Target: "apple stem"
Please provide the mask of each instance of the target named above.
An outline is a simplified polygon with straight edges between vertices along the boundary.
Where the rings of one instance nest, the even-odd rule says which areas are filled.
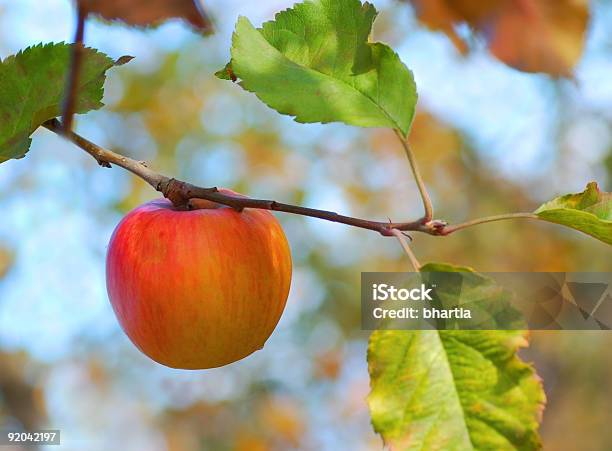
[[[222,207],[222,204],[205,199],[191,198],[187,203],[187,210],[212,209],[217,209]]]

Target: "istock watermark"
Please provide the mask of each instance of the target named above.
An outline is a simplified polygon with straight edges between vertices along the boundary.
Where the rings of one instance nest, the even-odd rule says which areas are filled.
[[[383,273],[362,273],[361,290],[362,328],[366,330],[385,329],[421,330],[426,329],[451,330],[511,330],[520,329],[543,330],[609,330],[612,325],[612,273],[478,273],[467,271],[461,272]]]
[[[378,300],[382,301],[389,300],[399,300],[403,301],[410,300],[426,300],[433,301],[430,294],[434,287],[428,288],[423,284],[418,288],[414,288],[410,289],[404,288],[399,289],[392,285],[384,284],[372,284],[373,291],[372,294],[372,299],[376,301]]]

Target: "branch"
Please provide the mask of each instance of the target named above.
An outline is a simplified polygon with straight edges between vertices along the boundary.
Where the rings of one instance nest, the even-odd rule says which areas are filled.
[[[102,148],[75,133],[71,131],[64,133],[64,128],[60,122],[56,119],[51,119],[43,124],[44,127],[59,135],[63,135],[83,150],[92,156],[101,166],[110,168],[112,163],[131,172],[144,180],[157,190],[163,183],[168,183],[170,179],[151,170],[143,163]]]
[[[71,131],[64,133],[64,127],[56,118],[42,124],[47,129],[65,137],[89,154],[102,166],[109,167],[114,164],[127,170],[141,178],[171,201],[177,207],[187,209],[189,205],[197,205],[197,201],[189,203],[191,199],[203,199],[232,207],[239,211],[245,208],[255,208],[283,212],[312,217],[378,232],[384,236],[394,236],[393,228],[400,231],[419,231],[435,235],[440,228],[433,228],[429,225],[424,224],[422,220],[399,223],[374,221],[346,216],[333,212],[286,204],[274,201],[234,196],[220,192],[216,187],[210,188],[203,188],[159,174],[149,168],[143,163],[102,148],[79,135]]]
[[[124,168],[145,181],[171,201],[178,208],[196,208],[207,203],[193,200],[199,199],[229,206],[239,211],[245,208],[254,208],[289,213],[316,218],[378,232],[384,236],[396,236],[406,251],[407,244],[401,232],[416,231],[436,236],[444,236],[475,225],[502,220],[522,218],[539,219],[537,215],[530,213],[513,213],[481,218],[454,225],[448,225],[445,221],[433,219],[399,223],[374,221],[342,215],[334,212],[286,204],[272,200],[254,199],[246,197],[240,197],[221,192],[216,187],[204,188],[165,176],[152,170],[143,162],[137,161],[98,146],[72,131],[65,132],[61,123],[56,119],[52,119],[42,124],[46,128],[71,141],[94,158],[101,166],[110,168],[112,164]]]
[[[466,228],[481,224],[498,221],[512,219],[540,219],[536,214],[524,212],[525,213],[512,213],[486,217],[476,219],[462,223],[454,225],[449,225],[441,228],[438,234],[441,235],[447,235]]]
[[[74,40],[74,44],[72,48],[71,57],[70,70],[67,77],[64,100],[62,118],[62,122],[64,126],[64,132],[68,132],[72,130],[72,125],[78,87],[83,57],[84,43],[84,37],[85,23],[87,15],[87,11],[81,2],[77,2],[77,21]]]
[[[391,229],[391,233],[397,238],[405,252],[408,256],[410,261],[416,272],[420,272],[421,265],[420,264],[410,247],[407,240],[407,236],[401,231],[397,229]]]
[[[419,190],[422,200],[424,208],[424,216],[422,219],[423,224],[426,224],[433,219],[433,208],[431,199],[428,193],[423,179],[418,169],[415,157],[406,139],[396,130],[394,131],[402,144],[409,162],[411,169]]]

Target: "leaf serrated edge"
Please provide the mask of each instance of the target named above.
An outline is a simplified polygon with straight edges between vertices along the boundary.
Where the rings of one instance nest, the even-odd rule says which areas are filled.
[[[392,128],[396,130],[405,138],[409,133],[415,114],[414,110],[405,131],[389,114],[386,110],[376,103],[375,99],[371,98],[360,91],[352,85],[339,79],[333,79],[342,83],[362,96],[374,105],[374,108],[380,111],[383,116],[394,126]],[[268,42],[262,34],[262,38],[270,47],[290,64],[294,65],[301,70],[310,71],[324,77],[333,78],[329,75],[311,68],[299,65],[288,58],[281,52]],[[248,18],[244,16],[239,16],[237,24],[232,36],[232,53],[234,49],[236,40],[239,38],[237,31],[238,26],[241,22],[247,24],[261,34],[260,30],[255,28]],[[230,70],[239,79],[241,79],[240,74],[234,69],[231,60],[229,66],[216,72],[215,75],[221,79],[228,79],[223,73],[224,70],[228,72],[228,76]],[[261,97],[259,93],[247,87],[241,82],[239,82],[240,86],[248,92],[253,93],[262,103],[267,104]],[[276,108],[272,108],[281,114],[292,116],[297,123],[304,123],[296,118],[296,114],[290,111],[282,111]],[[396,58],[401,62],[398,53],[384,43],[368,43],[371,45],[383,45],[390,49]],[[320,123],[325,124],[343,121],[332,120],[330,121],[314,121],[311,123]],[[406,67],[411,76],[414,86],[414,79],[412,71]]]
[[[18,71],[20,67],[19,60],[24,57],[28,57],[28,53],[37,52],[45,52],[47,48],[51,51],[62,48],[69,52],[75,44],[62,41],[57,42],[39,43],[19,50],[17,53],[10,55],[0,60],[0,74],[7,64],[15,64]],[[89,53],[89,58],[99,58],[105,60],[102,70],[98,76],[93,78],[81,87],[86,87],[93,83],[106,78],[106,72],[114,66],[119,66],[127,63],[134,58],[131,56],[123,56],[115,60],[101,51],[93,47],[84,47],[84,50]],[[30,136],[36,129],[39,125],[34,126],[30,120],[30,130],[27,135],[28,143],[27,147],[24,153],[18,155],[7,159],[1,159],[0,163],[13,159],[19,159],[24,158],[27,154],[31,145],[32,140]],[[100,100],[97,100],[88,111],[99,109],[105,105],[102,101],[105,90],[103,81],[98,92]],[[17,138],[13,137],[4,142],[3,145],[13,142]],[[84,114],[77,111],[75,114]]]

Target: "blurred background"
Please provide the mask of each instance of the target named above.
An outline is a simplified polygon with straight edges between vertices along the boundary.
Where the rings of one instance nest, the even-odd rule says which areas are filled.
[[[368,333],[360,330],[359,272],[411,270],[397,242],[367,231],[290,215],[279,215],[291,244],[295,268],[290,298],[281,323],[263,350],[226,368],[188,373],[163,367],[142,356],[120,330],[107,299],[104,275],[105,250],[113,229],[126,212],[157,194],[143,182],[119,169],[103,169],[80,150],[47,131],[38,130],[27,158],[0,164],[0,428],[61,428],[63,450],[177,451],[182,450],[378,450],[383,442],[372,432],[365,401],[369,386],[365,355]],[[612,2],[606,0],[547,2],[555,10],[552,27],[532,36],[511,19],[516,11],[505,12],[502,34],[490,26],[446,25],[442,11],[426,8],[442,2],[375,0],[379,13],[373,38],[391,44],[415,74],[420,97],[418,112],[410,138],[436,206],[436,216],[456,222],[485,215],[530,210],[558,194],[582,191],[588,181],[597,180],[602,188],[612,189]],[[252,95],[211,75],[228,61],[232,27],[240,13],[257,25],[293,2],[280,0],[210,0],[205,3],[216,23],[217,34],[203,39],[180,21],[171,21],[149,31],[95,21],[88,23],[86,43],[116,58],[129,53],[136,60],[109,73],[105,94],[106,108],[77,119],[78,132],[99,144],[151,164],[156,170],[204,186],[223,186],[247,194],[381,220],[413,220],[421,215],[420,201],[405,158],[392,133],[381,130],[362,130],[340,125],[301,125],[267,108]],[[541,430],[546,450],[612,450],[612,383],[611,332],[535,332],[523,358],[534,362],[549,397]],[[421,261],[445,261],[485,271],[612,271],[611,248],[587,236],[555,225],[518,221],[479,226],[445,238],[415,235],[414,250]],[[71,41],[75,13],[68,0],[0,0],[0,58],[38,42]],[[525,35],[533,46],[551,38],[570,59],[532,59],[524,51]],[[518,71],[502,61],[520,68],[548,72],[536,74]],[[573,78],[555,78],[573,71]]]

